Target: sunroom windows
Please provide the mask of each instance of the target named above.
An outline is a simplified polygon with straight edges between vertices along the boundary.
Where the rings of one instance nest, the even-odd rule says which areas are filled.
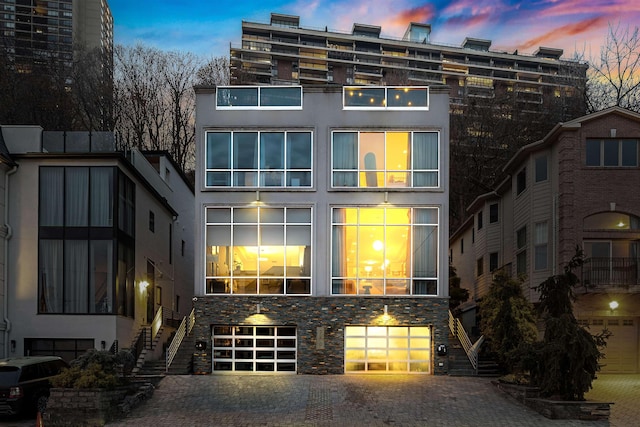
[[[210,187],[310,187],[312,182],[312,133],[304,131],[212,131],[206,133],[205,186]]]
[[[332,294],[383,295],[438,295],[438,208],[377,208],[335,207],[332,212],[332,237],[331,272]]]
[[[333,131],[332,136],[332,187],[376,187],[399,188],[406,187],[437,188],[439,184],[439,132],[412,132],[398,131],[376,132],[348,131]]]
[[[343,92],[343,109],[393,109],[428,110],[429,106],[429,87],[391,87],[369,86],[357,86],[353,87],[344,87]]]
[[[294,207],[263,207],[240,207],[206,208],[206,294],[311,294],[311,209]]]

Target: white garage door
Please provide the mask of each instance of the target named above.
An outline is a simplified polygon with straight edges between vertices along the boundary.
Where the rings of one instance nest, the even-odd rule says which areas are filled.
[[[589,320],[589,331],[593,334],[599,333],[606,327],[612,334],[608,340],[606,346],[603,351],[606,355],[600,362],[602,365],[600,373],[638,373],[638,329],[637,320],[633,318],[594,318]]]
[[[281,372],[296,373],[296,351],[297,345],[296,328],[292,326],[214,326],[212,333],[213,348],[212,352],[214,373],[220,373],[225,371],[238,372]]]
[[[382,372],[399,372],[430,373],[431,357],[431,332],[430,327],[426,326],[409,327],[405,326],[346,326],[345,331],[345,372],[349,373]]]

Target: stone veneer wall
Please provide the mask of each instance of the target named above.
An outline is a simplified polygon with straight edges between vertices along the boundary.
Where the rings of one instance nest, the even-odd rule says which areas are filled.
[[[432,373],[439,375],[448,373],[448,356],[438,356],[436,349],[439,344],[448,344],[448,299],[440,298],[347,297],[306,297],[280,296],[258,297],[235,296],[198,297],[194,304],[196,320],[193,332],[194,340],[207,343],[205,350],[194,349],[194,374],[207,374],[212,372],[211,335],[211,325],[257,325],[296,326],[298,335],[297,370],[298,374],[344,374],[344,327],[351,325],[375,325],[432,326],[431,337]],[[383,317],[384,305],[388,305],[388,317]],[[258,302],[260,306],[260,314],[256,314]]]

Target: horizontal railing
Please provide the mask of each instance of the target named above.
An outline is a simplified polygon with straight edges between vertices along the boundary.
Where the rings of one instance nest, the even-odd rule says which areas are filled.
[[[582,269],[582,284],[587,287],[601,287],[605,286],[624,287],[640,285],[640,259],[636,258],[610,257],[611,258],[601,257],[593,257],[585,259]]]

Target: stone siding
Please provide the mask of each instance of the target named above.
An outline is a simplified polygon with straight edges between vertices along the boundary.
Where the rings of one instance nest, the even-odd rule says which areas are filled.
[[[439,375],[448,373],[448,356],[438,356],[436,349],[439,344],[448,345],[448,299],[440,298],[347,297],[307,297],[277,296],[263,297],[231,296],[217,297],[198,297],[194,304],[196,319],[193,334],[195,341],[207,343],[204,350],[194,350],[194,374],[208,374],[212,372],[211,335],[211,325],[262,325],[293,326],[297,328],[298,347],[297,352],[297,373],[302,374],[344,374],[344,327],[350,325],[431,326],[432,373]],[[319,333],[325,335],[322,342],[316,341]],[[388,316],[384,316],[384,305],[388,306]],[[260,314],[257,313],[257,304],[260,304]]]

